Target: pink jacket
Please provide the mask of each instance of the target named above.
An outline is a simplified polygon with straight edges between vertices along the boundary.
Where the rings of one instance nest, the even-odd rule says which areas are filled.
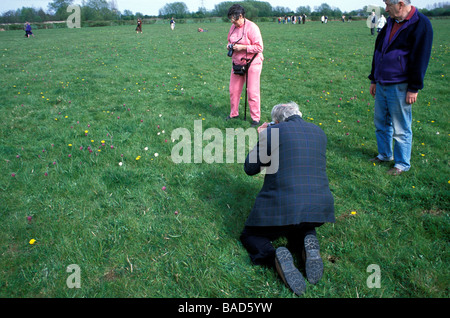
[[[252,64],[261,64],[264,59],[262,52],[263,52],[263,42],[261,34],[258,26],[253,22],[245,18],[245,23],[241,27],[237,28],[232,24],[228,36],[228,44],[236,44],[234,43],[240,44],[247,45],[247,52],[243,51],[237,52],[233,52],[232,60],[234,64],[238,64],[242,65],[246,63],[243,59],[241,62],[241,58],[245,58],[249,59],[253,58],[253,55],[259,53],[257,57],[253,60]]]

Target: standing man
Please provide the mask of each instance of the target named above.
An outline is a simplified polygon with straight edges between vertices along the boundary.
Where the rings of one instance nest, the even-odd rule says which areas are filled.
[[[228,17],[232,24],[228,34],[228,43],[227,48],[229,51],[229,57],[231,54],[233,64],[242,66],[247,64],[250,60],[252,65],[246,69],[247,74],[243,73],[238,74],[232,68],[231,72],[229,89],[230,95],[230,114],[226,119],[228,120],[239,117],[239,104],[243,86],[247,79],[246,87],[248,95],[248,102],[252,121],[251,126],[258,126],[260,122],[260,106],[261,102],[260,93],[260,78],[262,70],[263,60],[263,42],[259,27],[253,22],[245,18],[245,9],[238,4],[231,6],[228,12]]]
[[[412,140],[412,106],[417,100],[418,91],[424,87],[423,82],[431,53],[433,33],[431,22],[412,5],[409,0],[384,0],[389,17],[385,26],[380,32],[376,40],[371,72],[369,77],[371,81],[370,92],[375,99],[375,107],[374,120],[378,150],[378,155],[369,161],[376,163],[395,160],[395,166],[387,173],[396,176],[410,169],[410,164]],[[394,148],[392,152],[393,140],[395,140]]]
[[[376,15],[374,11],[372,11],[370,18],[371,21],[370,24],[371,35],[373,36],[375,33],[376,19]]]

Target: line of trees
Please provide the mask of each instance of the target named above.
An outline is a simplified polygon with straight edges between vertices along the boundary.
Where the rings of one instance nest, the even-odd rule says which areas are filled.
[[[195,12],[189,12],[188,8],[184,2],[175,2],[165,4],[159,11],[159,16],[151,16],[138,12],[134,13],[126,9],[122,12],[118,10],[117,0],[83,0],[81,7],[81,17],[82,21],[101,21],[134,20],[138,18],[164,18],[175,17],[176,19],[197,18],[226,17],[229,6],[237,2],[225,1],[217,4],[214,9],[209,11],[201,7]],[[367,16],[367,6],[361,9],[348,12],[343,12],[338,8],[329,6],[326,2],[312,8],[309,6],[300,6],[294,10],[290,8],[281,6],[272,7],[269,2],[252,0],[237,1],[246,8],[247,16],[251,19],[266,17],[273,17],[306,14],[309,18],[319,17],[326,14],[330,19],[339,18],[343,15],[355,17],[361,16],[363,17]],[[27,21],[33,22],[56,21],[65,21],[70,14],[66,10],[69,5],[73,4],[74,0],[53,0],[48,6],[47,10],[25,7],[15,10],[11,10],[3,13],[0,17],[0,23],[23,23]],[[450,2],[440,2],[435,4],[432,8],[420,9],[421,12],[429,16],[450,16]],[[382,8],[380,13],[384,13],[384,8]]]

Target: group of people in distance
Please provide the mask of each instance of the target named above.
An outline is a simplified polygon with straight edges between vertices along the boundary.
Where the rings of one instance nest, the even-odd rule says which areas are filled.
[[[370,24],[371,35],[374,35],[375,33],[375,28],[377,28],[377,29],[378,34],[385,25],[387,21],[383,14],[378,18],[376,15],[376,14],[373,10],[370,17],[369,16]]]
[[[138,17],[136,29],[136,33],[143,33],[142,30],[142,20],[139,18]],[[174,30],[175,26],[175,19],[172,17],[170,20],[170,26],[171,30]]]
[[[306,20],[306,15],[304,14],[296,16],[297,15],[289,16],[284,16],[284,18],[280,17],[277,18],[279,24],[283,23],[284,24],[292,23],[293,24],[305,24]]]
[[[316,235],[316,229],[325,223],[335,222],[334,201],[326,172],[326,151],[327,137],[320,127],[303,120],[298,104],[291,102],[274,106],[271,113],[272,122],[260,124],[260,79],[263,63],[263,40],[258,26],[245,17],[245,9],[239,5],[234,5],[229,9],[228,16],[232,24],[228,34],[228,50],[232,47],[232,65],[229,88],[230,94],[230,113],[226,120],[234,120],[239,117],[239,102],[243,87],[246,81],[252,126],[258,126],[259,138],[256,146],[248,153],[243,170],[249,175],[254,175],[266,169],[263,185],[255,200],[240,237],[241,242],[247,251],[253,264],[271,267],[277,271],[285,284],[297,295],[302,295],[306,289],[306,281],[301,272],[295,265],[292,253],[298,253],[309,283],[316,284],[323,275],[323,263],[321,258],[319,241]],[[412,121],[412,106],[417,100],[419,90],[423,89],[423,82],[430,58],[433,38],[432,26],[428,18],[417,10],[409,0],[383,0],[389,18],[379,30],[375,45],[370,75],[370,94],[375,98],[374,121],[378,152],[376,156],[368,161],[374,163],[394,162],[393,166],[387,171],[387,175],[398,176],[411,169]],[[288,245],[275,248],[271,242],[280,237],[287,237]],[[234,63],[245,67],[247,74],[235,73]],[[261,160],[265,156],[269,156],[269,160]]]

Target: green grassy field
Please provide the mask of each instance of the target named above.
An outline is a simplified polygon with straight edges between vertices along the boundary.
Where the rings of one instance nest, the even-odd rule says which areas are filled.
[[[136,34],[133,27],[34,30],[36,37],[25,39],[22,31],[0,32],[0,110],[0,297],[239,297],[296,298],[272,270],[252,265],[238,238],[264,177],[248,177],[239,162],[174,164],[170,154],[177,141],[171,135],[176,128],[185,128],[193,134],[195,123],[202,123],[202,129],[250,128],[250,120],[224,121],[229,112],[228,83],[231,63],[226,54],[226,38],[230,25],[225,23],[204,24],[178,24],[173,32],[168,25],[144,25],[144,34]],[[448,108],[450,20],[434,20],[434,45],[424,88],[413,108],[413,129],[412,170],[398,177],[387,176],[388,165],[374,165],[366,161],[377,153],[373,121],[374,100],[369,93],[369,74],[375,38],[371,36],[364,22],[292,25],[259,23],[265,46],[265,60],[261,78],[262,120],[270,121],[270,111],[275,104],[294,100],[300,105],[304,119],[320,126],[328,136],[328,174],[336,208],[336,223],[323,225],[318,231],[325,271],[318,285],[307,285],[306,298],[336,297],[351,298],[449,297],[449,198],[450,178],[447,147],[450,132]],[[79,265],[81,288],[69,288],[67,265]],[[380,266],[380,288],[369,288],[371,263]],[[197,33],[199,25],[209,32]],[[284,245],[285,241],[281,239],[275,245]]]

